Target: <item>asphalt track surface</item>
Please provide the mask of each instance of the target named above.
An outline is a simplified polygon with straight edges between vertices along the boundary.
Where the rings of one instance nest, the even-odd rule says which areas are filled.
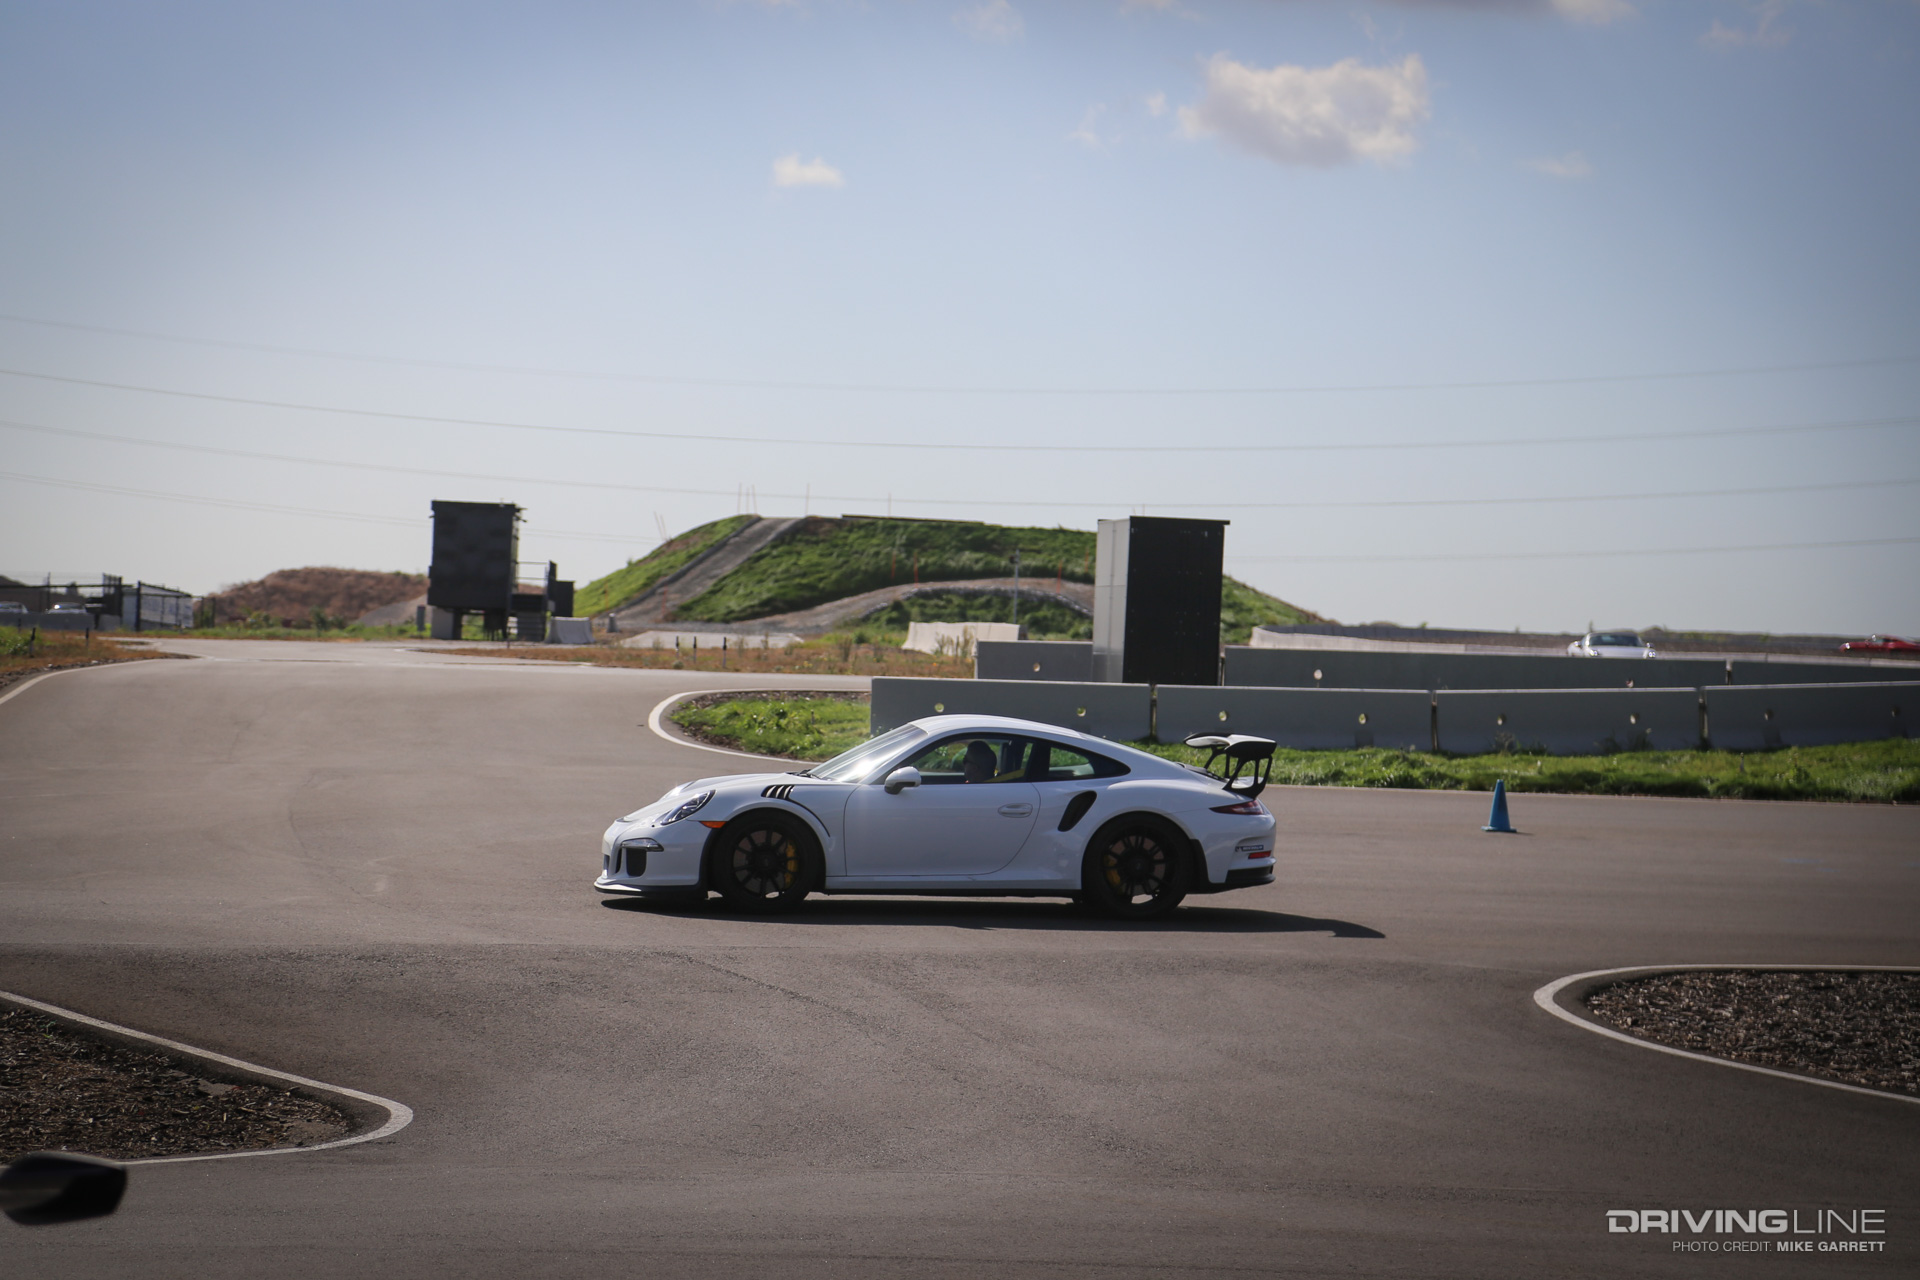
[[[717,677],[449,658],[388,647],[245,642],[188,646],[215,657],[96,668],[42,679],[0,707],[0,986],[142,1030],[410,1104],[418,1118],[395,1137],[334,1151],[140,1168],[119,1214],[93,1224],[0,1231],[7,1276],[1496,1276],[1910,1275],[1920,1268],[1920,1108],[1676,1058],[1582,1032],[1535,1007],[1533,990],[1574,971],[1686,961],[1920,964],[1920,812],[1889,807],[1517,796],[1518,837],[1483,835],[1484,795],[1275,788],[1282,838],[1278,884],[1188,906],[1156,927],[1108,927],[1050,903],[817,898],[788,919],[749,919],[604,901],[590,890],[604,823],[682,779],[728,770],[727,758],[660,740],[643,726],[658,699]],[[1884,1254],[1780,1257],[1676,1255],[1668,1238],[1607,1233],[1608,1208],[1885,1208]]]

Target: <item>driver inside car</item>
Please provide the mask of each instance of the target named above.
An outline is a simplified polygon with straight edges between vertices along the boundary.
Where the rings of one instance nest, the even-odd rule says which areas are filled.
[[[997,759],[992,747],[984,741],[975,740],[968,743],[963,764],[964,782],[969,784],[991,782],[997,770]]]

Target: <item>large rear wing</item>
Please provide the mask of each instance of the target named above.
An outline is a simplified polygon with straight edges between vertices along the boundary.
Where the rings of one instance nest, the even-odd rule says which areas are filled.
[[[1222,780],[1228,792],[1250,799],[1257,797],[1267,785],[1277,744],[1272,740],[1248,735],[1212,735],[1194,734],[1184,740],[1186,746],[1207,750],[1209,756],[1204,768]],[[1219,771],[1214,766],[1224,759],[1226,765]]]

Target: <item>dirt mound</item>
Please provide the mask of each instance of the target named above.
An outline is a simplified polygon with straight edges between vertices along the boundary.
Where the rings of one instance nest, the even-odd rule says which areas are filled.
[[[424,575],[321,567],[311,567],[276,571],[256,581],[227,587],[212,597],[218,623],[242,622],[257,614],[285,624],[305,624],[317,608],[332,618],[352,620],[382,606],[408,601],[424,593],[427,583]]]

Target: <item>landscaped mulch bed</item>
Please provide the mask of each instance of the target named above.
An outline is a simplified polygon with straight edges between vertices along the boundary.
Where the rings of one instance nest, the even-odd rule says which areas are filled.
[[[1920,1095],[1920,973],[1875,972],[1713,970],[1667,974],[1627,980],[1598,989],[1587,997],[1587,1008],[1601,1020],[1633,1036],[1656,1043],[1743,1062],[1908,1095]]]
[[[198,1078],[164,1055],[85,1039],[60,1023],[37,1013],[0,1005],[0,1161],[33,1151],[71,1151],[118,1159],[212,1153],[315,1144],[346,1136],[354,1127],[351,1119],[324,1103],[264,1084],[229,1084]]]

